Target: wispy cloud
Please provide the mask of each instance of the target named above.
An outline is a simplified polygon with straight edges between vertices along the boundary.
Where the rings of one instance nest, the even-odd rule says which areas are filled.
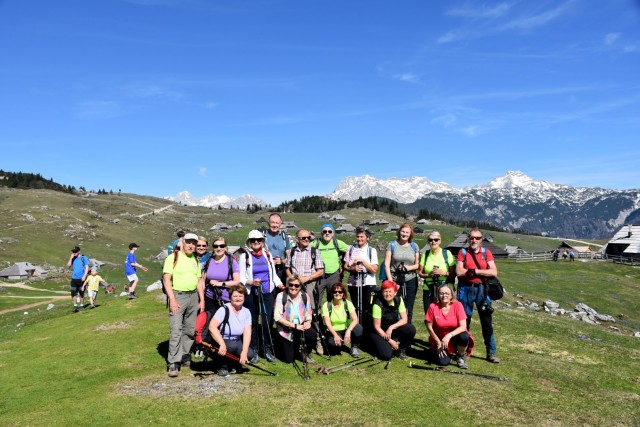
[[[156,99],[170,101],[178,101],[184,98],[184,93],[175,89],[162,85],[151,83],[134,83],[121,87],[126,96],[131,98]]]
[[[455,114],[451,113],[446,113],[448,114],[441,115],[436,117],[431,120],[432,123],[441,124],[446,128],[451,126],[456,122],[457,118]]]
[[[203,107],[209,110],[215,109],[219,104],[215,102],[206,102]]]
[[[609,33],[605,35],[604,40],[604,44],[608,46],[613,45],[621,36],[621,34],[619,33]]]
[[[403,73],[394,75],[393,78],[400,81],[408,83],[422,85],[423,83],[419,77],[419,76],[413,73],[407,72],[408,73]]]
[[[516,10],[517,3],[501,3],[493,7],[488,7],[484,5],[477,7],[468,6],[446,10],[446,15],[466,20],[460,27],[452,29],[435,39],[438,44],[443,44],[461,40],[480,38],[506,31],[521,30],[529,30],[547,25],[561,18],[574,0],[569,0],[551,10],[540,11],[536,10]],[[527,6],[530,3],[521,3]]]
[[[206,178],[207,176],[207,168],[205,167],[200,167],[198,171],[198,174],[202,177]]]
[[[75,112],[76,117],[84,119],[108,119],[118,117],[129,113],[136,108],[131,106],[125,107],[121,103],[114,101],[85,101],[76,105]]]

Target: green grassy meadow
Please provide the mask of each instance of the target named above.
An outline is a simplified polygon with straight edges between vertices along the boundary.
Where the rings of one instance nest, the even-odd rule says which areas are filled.
[[[49,312],[43,307],[0,314],[0,426],[66,426],[71,424],[109,426],[168,425],[314,426],[535,425],[638,425],[640,421],[640,339],[632,336],[640,327],[640,268],[594,261],[517,263],[509,260],[498,260],[499,274],[509,293],[495,305],[494,326],[501,364],[486,363],[479,325],[476,316],[471,328],[478,345],[468,372],[510,378],[502,382],[467,376],[413,369],[396,358],[387,366],[357,367],[327,375],[312,372],[310,381],[303,381],[289,364],[259,362],[261,366],[279,373],[275,378],[255,370],[221,379],[211,373],[209,364],[195,363],[175,380],[166,377],[164,357],[168,338],[168,314],[159,292],[146,293],[142,289],[159,277],[160,265],[150,260],[170,241],[176,228],[182,226],[212,237],[208,229],[217,222],[246,225],[242,230],[224,234],[232,244],[240,244],[259,215],[176,206],[153,215],[137,217],[168,205],[164,200],[133,195],[103,196],[87,200],[63,194],[0,191],[0,240],[14,242],[0,244],[0,261],[43,263],[60,267],[66,263],[71,247],[81,241],[84,253],[110,263],[99,272],[111,283],[124,284],[122,265],[129,241],[139,242],[138,259],[152,270],[141,274],[140,297],[134,301],[100,293],[97,309],[72,314],[70,300],[57,302]],[[570,312],[579,301],[618,319],[612,330],[609,324],[591,325],[572,319],[516,308],[516,301],[541,303],[549,298]],[[516,244],[529,251],[549,250],[556,242],[529,236],[494,233],[497,245]],[[424,365],[422,342],[427,340],[426,328],[418,320],[424,311],[417,297],[414,315],[419,341],[408,355],[415,364]],[[67,290],[68,272],[46,279],[28,280],[29,285],[40,289]],[[323,221],[314,214],[283,215],[298,225],[318,230]],[[2,305],[26,300],[1,297],[8,294],[23,297],[46,293],[6,287],[0,296]],[[371,215],[355,209],[341,213],[353,224]],[[331,366],[351,359],[348,355],[334,357],[329,361],[314,355],[318,365]],[[459,230],[454,227],[438,227],[446,243]],[[65,234],[75,223],[84,225],[73,238]],[[21,214],[28,212],[39,222],[26,224]],[[391,235],[377,234],[376,239],[391,240]]]

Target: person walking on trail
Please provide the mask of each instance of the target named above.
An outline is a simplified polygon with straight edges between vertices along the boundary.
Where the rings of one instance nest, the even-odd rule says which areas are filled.
[[[129,252],[125,260],[125,274],[129,283],[128,291],[129,293],[129,300],[136,299],[135,293],[135,289],[139,281],[137,274],[137,268],[139,268],[146,272],[149,270],[137,262],[135,253],[139,246],[135,243],[131,243],[129,246]]]
[[[182,366],[191,366],[190,352],[195,339],[195,327],[198,308],[198,295],[197,290],[199,281],[202,280],[200,264],[195,255],[195,248],[199,237],[191,232],[184,235],[182,249],[172,256],[166,258],[163,267],[163,286],[168,299],[170,311],[169,315],[170,335],[167,361],[168,377],[177,377]]]
[[[469,247],[459,250],[457,257],[456,273],[459,279],[458,299],[464,307],[467,318],[467,331],[470,327],[474,304],[477,308],[480,320],[484,342],[486,349],[486,360],[492,363],[499,363],[500,359],[496,355],[496,343],[492,323],[492,314],[494,310],[491,306],[491,300],[486,293],[486,287],[483,283],[483,278],[494,277],[499,274],[492,254],[490,250],[482,247],[483,232],[475,227],[469,234]]]
[[[88,290],[91,309],[95,308],[95,302],[98,296],[100,283],[104,282],[103,278],[97,274],[97,266],[92,266],[90,270],[91,275],[87,277],[83,285],[82,291]]]
[[[84,291],[83,286],[88,274],[90,265],[90,261],[88,257],[81,254],[81,249],[76,245],[72,250],[66,267],[72,269],[72,273],[70,285],[71,297],[73,305],[73,312],[75,313],[84,308],[83,301],[84,303]]]

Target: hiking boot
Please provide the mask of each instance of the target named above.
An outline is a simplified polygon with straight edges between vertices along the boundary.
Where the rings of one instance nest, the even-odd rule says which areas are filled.
[[[181,366],[189,368],[191,367],[191,360],[190,359],[183,361],[181,364]]]
[[[323,346],[321,342],[318,342],[316,347],[316,351],[318,355],[323,355],[324,353],[324,351]]]
[[[359,358],[361,357],[357,346],[353,346],[351,349],[350,354],[353,358]]]
[[[500,359],[494,354],[488,354],[486,360],[491,363],[496,363],[496,364],[500,363]]]
[[[308,363],[315,364],[316,363],[314,359],[309,355],[306,355],[305,359],[306,363]]]
[[[224,368],[219,368],[217,372],[217,375],[223,377],[229,376],[229,372],[226,368],[222,367]]]
[[[96,306],[92,304],[91,306],[90,304],[90,309],[94,309],[95,307]]]
[[[129,295],[128,299],[130,300],[137,299],[137,297],[133,294],[129,294]]]
[[[271,362],[272,363],[276,361],[276,358],[271,351],[267,350],[265,353],[264,357],[267,362]]]
[[[73,311],[73,313],[77,313],[79,310],[77,306],[74,306]]]
[[[259,358],[256,352],[255,354],[254,352],[254,356],[250,359],[249,358],[249,363],[256,364],[259,362]]]
[[[398,357],[399,359],[404,361],[408,359],[408,356],[406,354],[406,349],[400,349],[398,355]]]
[[[179,373],[179,371],[177,367],[177,364],[173,363],[169,365],[168,372],[168,376],[172,378],[178,377]]]
[[[467,356],[464,354],[460,355],[458,355],[457,360],[457,367],[461,369],[468,369]]]

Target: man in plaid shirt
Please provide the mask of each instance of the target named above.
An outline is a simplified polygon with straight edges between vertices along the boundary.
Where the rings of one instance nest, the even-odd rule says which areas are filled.
[[[322,278],[324,274],[324,265],[321,257],[317,249],[310,246],[310,234],[308,230],[304,229],[300,229],[296,234],[297,244],[291,251],[286,263],[286,273],[288,278],[291,278],[294,274],[298,276],[301,284],[304,288],[306,292],[311,298],[313,312],[316,319],[318,318],[317,310],[321,307],[322,301],[318,301],[318,293],[316,287],[316,281]],[[319,354],[323,353],[322,345],[318,337],[317,350]],[[315,326],[319,337],[321,332],[319,329],[320,325],[315,322]]]

